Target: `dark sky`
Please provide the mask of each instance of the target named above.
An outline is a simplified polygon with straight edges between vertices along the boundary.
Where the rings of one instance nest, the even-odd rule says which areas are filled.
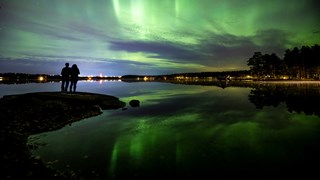
[[[11,0],[0,0],[0,73],[11,72],[59,74],[65,62],[78,64],[82,75],[102,75],[115,76],[129,74],[164,74],[181,72],[219,71],[248,69],[246,62],[256,50],[265,53],[275,53],[282,58],[284,50],[296,46],[320,44],[320,3],[316,0],[172,0]]]

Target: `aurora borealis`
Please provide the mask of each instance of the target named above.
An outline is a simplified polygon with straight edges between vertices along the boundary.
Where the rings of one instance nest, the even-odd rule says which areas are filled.
[[[265,53],[275,53],[281,57],[285,49],[297,46],[320,44],[320,3],[316,0],[271,0],[265,1],[253,0],[93,0],[0,0],[0,72],[12,72],[58,74],[66,62],[78,64],[82,75],[97,75],[101,74],[113,76],[129,74],[163,74],[183,72],[238,70],[248,69],[246,62],[256,50]]]

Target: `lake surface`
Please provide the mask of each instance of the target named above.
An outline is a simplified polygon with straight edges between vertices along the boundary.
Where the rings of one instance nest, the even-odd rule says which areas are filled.
[[[53,168],[63,171],[68,169],[87,177],[95,177],[105,179],[119,179],[127,177],[158,177],[215,176],[225,170],[243,172],[261,171],[265,172],[313,169],[313,163],[319,164],[320,156],[320,109],[318,104],[320,100],[320,83],[260,83],[235,86],[191,85],[155,82],[88,82],[80,81],[78,85],[78,91],[106,94],[118,97],[127,104],[126,110],[105,110],[102,115],[90,118],[74,123],[59,130],[29,136],[29,144],[39,144],[39,148],[31,151],[32,155],[41,157],[44,162]],[[0,97],[4,95],[44,91],[60,91],[60,83],[34,83],[32,84],[8,85],[0,84]],[[128,102],[133,99],[140,100],[140,107],[131,107]]]

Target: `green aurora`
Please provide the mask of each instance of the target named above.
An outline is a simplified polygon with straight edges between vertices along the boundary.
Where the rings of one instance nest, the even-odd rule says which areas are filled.
[[[169,73],[186,72],[237,70],[248,69],[246,62],[256,50],[265,53],[277,53],[281,58],[285,49],[297,46],[320,44],[320,6],[317,0],[270,0],[266,1],[254,0],[123,0],[54,0],[0,0],[0,73],[7,72],[14,72],[59,74],[65,62],[77,63],[83,75],[165,74]]]

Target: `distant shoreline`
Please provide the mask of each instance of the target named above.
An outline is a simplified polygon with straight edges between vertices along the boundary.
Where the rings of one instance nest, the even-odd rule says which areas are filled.
[[[294,80],[296,79],[290,80],[285,80],[281,79],[273,80],[269,79],[265,80],[245,80],[247,79],[241,80],[226,80],[228,81],[222,80],[214,80],[202,79],[174,80],[154,80],[134,79],[80,79],[79,82],[83,81],[92,82],[96,81],[98,82],[105,81],[103,82],[114,81],[125,82],[129,83],[140,82],[153,82],[174,83],[184,83],[182,82],[189,83],[196,82],[200,84],[202,83],[206,84],[211,83],[241,83],[250,83],[254,84],[259,83],[271,83],[275,84],[276,83],[283,84],[287,84],[292,83],[290,84],[299,83],[304,83],[306,84],[311,83],[315,84],[320,83],[320,80],[312,80],[308,79],[304,80]],[[58,83],[62,81],[59,79],[48,79],[40,81],[36,79],[28,79],[26,80],[0,80],[0,84],[9,84],[7,85],[14,84],[18,84],[39,83],[50,83],[54,82]]]
[[[211,82],[216,82],[227,81],[225,82],[238,81],[261,82],[284,83],[288,82],[311,83],[319,82],[319,79],[295,78],[289,78],[288,76],[266,77],[259,77],[261,78],[251,76],[249,71],[245,70],[243,71],[219,72],[186,73],[165,75],[135,75],[113,76],[80,76],[78,81],[112,81],[135,82],[171,82],[180,81],[190,82],[194,81]],[[36,83],[57,82],[61,82],[61,75],[32,74],[18,73],[0,73],[0,84],[15,84]]]

